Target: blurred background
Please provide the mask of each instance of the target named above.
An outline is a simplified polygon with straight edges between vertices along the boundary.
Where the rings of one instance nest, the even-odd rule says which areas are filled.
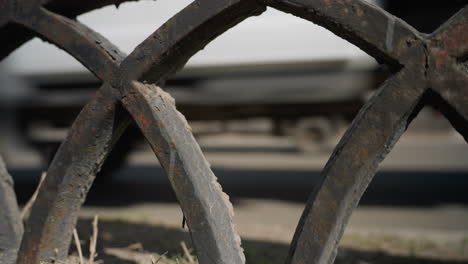
[[[257,241],[269,241],[281,246],[289,243],[305,202],[334,147],[358,111],[375,90],[391,73],[362,51],[328,31],[309,22],[269,8],[263,15],[248,19],[216,39],[191,59],[184,69],[167,81],[164,87],[176,100],[177,107],[187,118],[216,175],[233,202],[237,212],[236,224],[244,237]],[[390,263],[414,259],[426,263],[440,259],[440,263],[468,263],[468,164],[466,160],[468,149],[462,137],[454,131],[444,117],[431,107],[425,107],[384,162],[353,217],[343,243],[346,247],[404,257],[384,259]],[[34,38],[0,62],[0,118],[2,125],[0,132],[0,150],[15,180],[20,202],[24,203],[34,190],[40,174],[47,166],[75,117],[100,85],[100,81],[70,56],[49,43]],[[97,212],[111,219],[119,218],[132,222],[157,222],[179,227],[181,215],[167,180],[155,157],[135,127],[130,127],[110,156],[92,189],[83,212],[84,219]],[[104,8],[79,16],[78,20],[99,32],[127,53],[173,15],[192,1],[157,0],[127,3]],[[406,21],[422,32],[430,33],[468,2],[463,0],[443,1],[381,1],[371,1]]]

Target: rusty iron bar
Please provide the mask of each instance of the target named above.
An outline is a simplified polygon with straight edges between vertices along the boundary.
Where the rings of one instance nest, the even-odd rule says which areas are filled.
[[[15,16],[15,21],[33,31],[38,31],[41,37],[57,45],[79,60],[104,83],[92,99],[84,108],[78,116],[69,131],[66,139],[61,145],[48,170],[48,175],[42,186],[25,227],[25,233],[21,245],[18,259],[18,263],[39,263],[43,261],[64,261],[67,256],[73,228],[76,224],[78,212],[96,175],[113,146],[130,122],[131,118],[119,109],[119,93],[108,84],[113,72],[117,71],[119,62],[123,60],[125,55],[98,34],[76,22],[38,7],[37,9]],[[59,34],[54,31],[49,31],[48,28],[57,30]]]
[[[156,86],[134,82],[132,91],[123,99],[123,103],[130,112],[147,139],[165,171],[176,194],[190,230],[199,261],[205,263],[246,263],[240,245],[240,239],[232,226],[233,209],[228,196],[221,191],[221,187],[201,151],[184,117],[175,108],[173,99],[166,93]],[[216,227],[207,228],[206,225],[215,225]]]
[[[376,172],[379,165],[418,112],[429,101],[435,101],[431,97],[439,95],[448,102],[443,107],[451,106],[456,111],[444,111],[444,113],[459,114],[463,118],[455,118],[448,116],[456,129],[467,139],[468,111],[468,82],[466,66],[461,66],[462,61],[466,63],[468,40],[468,6],[462,9],[431,35],[422,34],[395,17],[362,1],[347,1],[265,0],[266,4],[312,21],[329,29],[338,35],[353,43],[381,62],[394,67],[395,75],[387,80],[361,110],[337,146],[322,172],[320,182],[313,191],[301,218],[291,245],[287,263],[333,263],[337,253],[338,245],[350,216]]]
[[[464,120],[468,120],[468,95],[466,89],[468,86],[468,22],[468,4],[450,19],[430,36],[428,38],[428,78],[429,86],[435,91],[462,116]],[[453,122],[454,127],[460,131],[463,127],[463,122]],[[463,134],[467,140],[467,134]]]
[[[5,264],[12,264],[16,263],[17,254],[23,233],[23,223],[22,223],[18,206],[15,193],[13,189],[13,180],[7,171],[6,166],[1,156],[0,158],[0,263]]]
[[[29,29],[34,30],[45,39],[51,42],[65,50],[86,67],[91,72],[101,80],[110,80],[117,69],[119,65],[126,55],[106,39],[98,33],[88,28],[82,24],[74,20],[69,19],[53,13],[40,7],[37,12],[33,12],[32,15],[26,14],[27,18],[20,18],[18,22]]]
[[[351,213],[378,169],[378,165],[385,157],[410,123],[411,119],[419,110],[418,103],[424,92],[424,86],[420,83],[415,85],[408,80],[414,80],[411,71],[403,70],[387,81],[357,115],[351,126],[336,147],[330,159],[323,170],[320,182],[311,196],[296,231],[290,250],[289,263],[332,263],[336,255],[339,242]],[[390,112],[388,105],[392,105]]]
[[[282,11],[302,18],[324,27],[355,45],[382,63],[384,63],[395,70],[401,69],[401,63],[407,60],[405,46],[400,42],[411,41],[417,41],[419,38],[417,31],[406,24],[403,20],[399,19],[380,8],[366,1],[352,0],[353,1],[303,0],[260,0],[267,5]]]
[[[0,46],[0,60],[3,59],[20,46],[38,35],[33,30],[29,30],[15,23],[11,22],[13,14],[13,1],[9,0],[0,0],[0,8],[1,12],[0,21],[0,35],[9,37],[8,41],[2,42]],[[117,6],[124,2],[139,1],[137,0],[95,0],[91,1],[71,0],[41,0],[41,5],[52,12],[62,15],[70,19],[73,19],[82,14],[101,7],[113,4]]]
[[[47,176],[42,185],[25,226],[25,233],[21,245],[18,259],[18,263],[37,263],[64,260],[67,256],[69,245],[80,207],[86,196],[97,172],[114,144],[130,121],[129,116],[118,112],[118,101],[115,94],[115,90],[105,83],[89,103],[84,108],[70,129],[67,137],[60,147],[47,172]]]
[[[38,263],[42,261],[59,261],[66,258],[71,228],[75,225],[78,210],[86,195],[97,171],[102,164],[113,144],[126,126],[126,122],[120,122],[116,110],[116,104],[121,97],[127,97],[118,92],[131,80],[122,78],[126,74],[117,66],[122,59],[114,59],[114,53],[120,56],[114,47],[93,31],[74,21],[34,6],[23,9],[21,13],[15,15],[15,21],[40,33],[40,36],[58,45],[87,66],[96,76],[105,82],[98,93],[77,118],[67,138],[60,148],[49,169],[48,176],[39,195],[28,224],[20,252],[19,263]],[[232,213],[228,202],[195,141],[188,131],[172,131],[170,126],[151,131],[154,135],[144,133],[148,138],[171,148],[173,155],[166,151],[158,155],[162,162],[175,158],[175,168],[166,167],[167,174],[174,176],[174,188],[184,211],[195,245],[199,252],[199,260],[208,263],[243,263],[244,259],[240,245],[240,241],[232,225]],[[231,21],[225,25],[224,30],[213,31],[208,28],[214,22],[229,18],[226,14],[240,21],[256,12],[259,5],[244,1],[218,2],[211,1],[213,9],[205,9],[205,16],[198,16],[192,21],[198,23],[199,32],[186,32],[187,36],[180,34],[174,39],[166,40],[177,42],[187,37],[200,39],[199,44],[205,43],[235,24]],[[174,62],[184,62],[202,47],[198,45],[186,46],[184,52],[175,53],[171,50],[181,49],[179,45],[166,46],[164,59]],[[169,70],[174,71],[174,63],[170,63],[163,69],[157,68],[166,77]],[[184,122],[180,115],[172,108],[172,118]],[[186,7],[185,12],[191,12],[200,6],[196,4]],[[134,103],[128,99],[124,106],[135,108]],[[186,171],[185,167],[190,168],[199,167],[198,171]],[[158,135],[172,135],[163,139],[158,141]],[[168,21],[166,28],[173,27],[174,21]],[[176,58],[170,58],[165,54],[178,54]],[[174,142],[188,143],[177,147]],[[157,57],[151,57],[155,61],[165,61]],[[47,32],[46,26],[53,29],[51,33]],[[154,116],[147,116],[147,120],[153,120]],[[194,201],[192,195],[201,196]],[[160,30],[154,34],[162,35]],[[185,138],[179,140],[179,135]],[[171,139],[172,143],[164,141]],[[146,58],[145,62],[152,62]],[[201,155],[197,159],[194,155]],[[157,66],[158,62],[151,65]]]
[[[209,167],[184,120],[176,110],[170,98],[156,86],[138,82],[160,83],[177,70],[196,52],[221,33],[249,16],[261,13],[267,5],[311,21],[325,27],[359,47],[396,72],[380,89],[362,109],[332,155],[323,172],[321,182],[311,196],[296,231],[287,263],[332,263],[336,255],[337,246],[350,215],[377,169],[378,165],[399,138],[421,107],[439,97],[439,107],[460,133],[468,139],[467,109],[467,73],[466,69],[467,51],[467,6],[431,35],[421,34],[399,19],[364,1],[254,0],[221,1],[198,0],[180,12],[143,42],[125,59],[102,37],[75,21],[65,18],[110,2],[97,0],[95,4],[79,4],[71,0],[73,8],[66,8],[63,1],[18,1],[21,11],[13,11],[13,1],[1,0],[0,5],[8,12],[0,21],[0,32],[11,29],[11,21],[21,24],[64,49],[81,62],[105,83],[93,100],[79,116],[53,162],[49,174],[54,172],[54,161],[57,169],[46,190],[52,194],[43,194],[43,201],[54,201],[50,207],[46,202],[34,213],[39,226],[35,231],[27,232],[25,237],[31,236],[19,258],[27,256],[22,263],[35,263],[54,254],[46,241],[61,247],[59,259],[65,258],[67,249],[54,235],[59,230],[68,234],[76,221],[76,214],[97,171],[121,132],[130,120],[126,113],[116,114],[120,100],[140,127],[168,175],[188,221],[201,263],[244,263],[237,235],[233,229],[229,207]],[[0,55],[4,56],[31,36],[19,29],[11,42],[0,46]],[[71,205],[71,217],[61,218],[59,197],[64,197],[64,191],[71,192],[66,203]],[[104,132],[99,140],[90,138],[90,131],[100,127]],[[200,224],[206,219],[210,225],[221,224],[217,228]],[[51,28],[41,27],[40,21],[52,24]],[[95,54],[95,58],[87,58],[86,51]],[[210,206],[216,206],[216,213],[211,214]],[[98,120],[90,119],[102,111]],[[121,116],[113,124],[109,119]],[[87,153],[98,160],[87,159]],[[98,106],[102,104],[109,107],[104,110]],[[73,44],[78,43],[85,45],[80,47]]]
[[[187,61],[197,52],[202,49],[210,42],[218,36],[245,19],[252,16],[259,15],[266,10],[265,6],[259,4],[255,1],[247,0],[224,0],[220,1],[204,0],[194,2],[179,12],[152,34],[143,41],[128,57],[121,65],[124,70],[122,74],[127,74],[126,79],[133,79],[150,83],[157,83],[166,79],[184,66]],[[179,54],[173,54],[174,51]]]

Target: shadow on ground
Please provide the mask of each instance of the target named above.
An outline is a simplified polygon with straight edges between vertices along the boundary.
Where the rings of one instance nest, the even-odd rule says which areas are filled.
[[[135,263],[120,259],[104,253],[104,248],[124,248],[135,243],[141,243],[145,251],[154,252],[160,254],[167,252],[167,256],[172,258],[184,255],[179,242],[183,241],[190,247],[191,244],[189,234],[181,230],[158,225],[151,225],[132,223],[121,221],[115,221],[105,220],[99,222],[99,231],[97,247],[98,255],[98,259],[103,260],[104,264],[108,263],[119,264],[126,264]],[[390,255],[380,251],[364,251],[342,248],[334,264],[406,264],[468,264],[468,261],[444,260],[417,257],[399,256]],[[283,264],[288,251],[288,245],[280,243],[274,242],[251,240],[243,240],[243,246],[248,264]],[[88,239],[91,235],[91,220],[80,220],[78,224],[78,230],[81,240],[87,243]],[[71,252],[75,252],[75,246],[72,244]],[[82,245],[86,250],[89,245]]]

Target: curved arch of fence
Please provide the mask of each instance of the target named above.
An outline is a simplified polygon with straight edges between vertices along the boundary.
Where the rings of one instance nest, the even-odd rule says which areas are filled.
[[[429,102],[439,102],[440,109],[464,137],[468,139],[468,74],[465,66],[468,54],[468,5],[462,9],[437,30],[429,35],[420,33],[400,19],[369,3],[359,0],[196,0],[170,19],[127,55],[102,36],[74,19],[76,15],[109,4],[120,4],[124,0],[104,0],[83,2],[76,0],[0,0],[0,34],[9,38],[0,43],[0,60],[30,38],[37,36],[55,44],[78,60],[102,81],[102,85],[77,117],[51,164],[23,232],[9,174],[0,162],[0,239],[0,248],[9,253],[0,253],[0,263],[36,264],[61,261],[66,259],[78,212],[99,169],[125,129],[132,122],[136,122],[166,172],[184,213],[200,263],[245,264],[241,242],[232,224],[233,211],[227,196],[222,190],[195,140],[185,119],[177,110],[173,98],[157,86],[182,67],[188,59],[212,40],[247,17],[260,14],[269,6],[313,22],[326,28],[357,46],[381,62],[389,66],[393,74],[363,107],[337,146],[322,172],[321,180],[312,193],[297,227],[286,263],[332,263],[336,255],[338,244],[351,214],[377,170],[378,166],[423,106]]]

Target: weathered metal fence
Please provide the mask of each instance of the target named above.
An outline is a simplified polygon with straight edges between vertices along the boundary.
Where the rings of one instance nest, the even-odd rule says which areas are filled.
[[[375,173],[379,165],[424,104],[435,104],[464,137],[468,138],[468,7],[467,5],[431,35],[421,34],[401,20],[364,1],[352,0],[196,0],[155,31],[130,54],[126,55],[102,36],[73,19],[77,15],[108,4],[119,4],[126,0],[98,0],[92,1],[66,0],[0,0],[0,35],[4,37],[0,44],[0,60],[35,35],[62,48],[78,60],[102,81],[102,85],[78,116],[52,162],[23,232],[10,178],[0,162],[0,262],[27,264],[56,263],[66,259],[78,212],[99,169],[122,133],[131,122],[136,122],[165,170],[183,210],[200,263],[212,263],[239,264],[245,261],[239,238],[232,224],[232,206],[217,181],[192,134],[186,120],[176,109],[173,99],[157,86],[182,67],[190,57],[212,40],[247,17],[260,14],[269,6],[321,25],[362,49],[392,70],[393,74],[363,107],[337,146],[322,173],[321,181],[312,193],[296,230],[287,263],[332,263],[336,255],[338,244],[350,215]]]

